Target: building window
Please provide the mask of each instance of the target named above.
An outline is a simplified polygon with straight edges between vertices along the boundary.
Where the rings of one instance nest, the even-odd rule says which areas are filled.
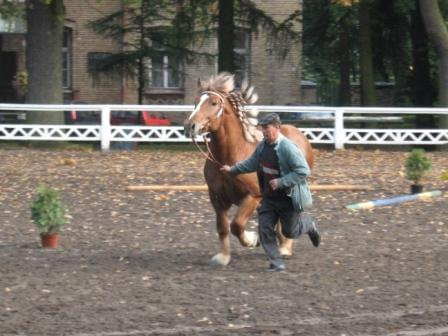
[[[25,13],[26,11],[25,0],[17,0],[13,1],[0,1],[0,6],[3,8],[0,11],[0,34],[4,33],[11,34],[24,34],[27,32],[26,25]]]
[[[5,18],[0,15],[0,34],[3,33],[26,34],[26,23],[24,18],[22,17],[13,17]]]
[[[182,72],[180,63],[176,57],[160,54],[162,55],[156,56],[151,58],[150,62],[149,71],[149,81],[152,88],[182,88]]]
[[[245,79],[249,80],[250,68],[250,31],[246,29],[235,29],[234,52],[235,78],[237,85],[241,85],[241,82]]]
[[[87,63],[88,71],[91,73],[99,72],[100,70],[104,68],[104,64],[106,60],[112,56],[112,53],[108,52],[89,52],[87,55]]]
[[[62,60],[63,64],[62,63],[63,77],[63,89],[71,89],[72,83],[72,51],[71,53],[72,47],[72,31],[70,28],[64,27],[63,38]]]

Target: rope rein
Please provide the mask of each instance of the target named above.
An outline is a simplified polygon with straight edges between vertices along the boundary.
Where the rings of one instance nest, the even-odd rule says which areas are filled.
[[[217,164],[221,167],[224,166],[224,165],[215,158],[212,153],[209,146],[209,142],[204,136],[204,140],[207,150],[207,152],[204,151],[199,145],[193,137],[192,140],[193,142],[200,152],[206,159],[207,160],[211,161]]]
[[[192,140],[195,145],[204,157],[208,160],[217,164],[221,167],[224,165],[216,159],[213,154],[211,150],[209,145],[209,141],[204,137],[204,141],[206,146],[207,151],[204,151],[199,145],[193,137],[192,136]],[[221,108],[218,113],[217,112],[216,118],[220,118],[223,113],[225,102],[225,101],[224,97],[220,94],[216,92],[212,91],[203,91],[200,95],[206,94],[213,95],[217,96],[220,100],[221,104]],[[210,119],[207,124],[207,126],[211,123]]]

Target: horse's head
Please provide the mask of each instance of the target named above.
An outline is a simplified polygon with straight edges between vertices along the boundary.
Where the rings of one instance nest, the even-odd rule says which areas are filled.
[[[195,102],[195,106],[193,111],[189,117],[185,120],[184,124],[185,136],[193,138],[204,133],[217,131],[223,123],[223,120],[229,124],[231,124],[228,128],[236,132],[239,128],[247,141],[254,142],[260,139],[261,133],[257,132],[255,128],[249,119],[254,117],[256,111],[251,110],[251,115],[246,115],[245,104],[252,104],[257,100],[258,96],[254,91],[253,87],[249,86],[247,82],[243,83],[241,90],[235,90],[234,76],[225,72],[211,77],[207,82],[202,82],[198,79],[198,93]]]
[[[221,93],[206,90],[201,92],[195,101],[195,106],[193,111],[184,124],[185,134],[189,137],[194,137],[203,133],[217,130],[219,128],[222,116],[223,115],[226,102],[224,97]]]
[[[223,73],[213,77],[207,82],[198,81],[197,95],[195,101],[195,106],[193,111],[184,123],[185,136],[190,137],[194,137],[207,132],[211,132],[215,131],[219,128],[228,103],[226,97],[229,92],[233,91],[234,87],[234,81],[233,76],[227,73]]]

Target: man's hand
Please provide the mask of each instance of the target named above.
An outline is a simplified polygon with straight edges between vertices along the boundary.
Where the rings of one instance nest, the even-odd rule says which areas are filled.
[[[223,165],[220,169],[220,171],[229,173],[231,169],[232,168],[228,165]]]
[[[277,190],[278,188],[278,183],[277,179],[273,179],[269,181],[269,184],[272,190]]]

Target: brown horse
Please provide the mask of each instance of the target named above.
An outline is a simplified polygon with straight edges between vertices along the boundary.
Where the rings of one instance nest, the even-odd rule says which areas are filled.
[[[204,168],[204,174],[208,187],[210,200],[216,213],[216,221],[220,244],[220,252],[212,258],[213,264],[226,265],[231,261],[229,232],[235,235],[243,246],[256,246],[258,242],[258,235],[254,232],[249,232],[245,230],[246,223],[256,208],[261,198],[259,187],[255,173],[234,176],[222,172],[218,169],[224,164],[231,165],[248,157],[254,151],[257,144],[262,138],[261,132],[251,123],[251,119],[244,106],[255,102],[258,97],[253,91],[253,87],[243,86],[241,91],[234,90],[234,76],[227,73],[222,73],[216,76],[212,76],[207,82],[198,81],[198,94],[196,98],[194,111],[185,122],[185,134],[193,138],[208,132],[210,137],[208,149],[208,156]],[[281,125],[281,133],[295,142],[303,152],[310,166],[313,164],[313,154],[311,146],[308,140],[296,127],[289,125]],[[280,254],[285,255],[292,255],[292,240],[283,237],[279,228],[278,231],[280,246]],[[237,205],[238,209],[230,224],[227,213],[232,205]]]

